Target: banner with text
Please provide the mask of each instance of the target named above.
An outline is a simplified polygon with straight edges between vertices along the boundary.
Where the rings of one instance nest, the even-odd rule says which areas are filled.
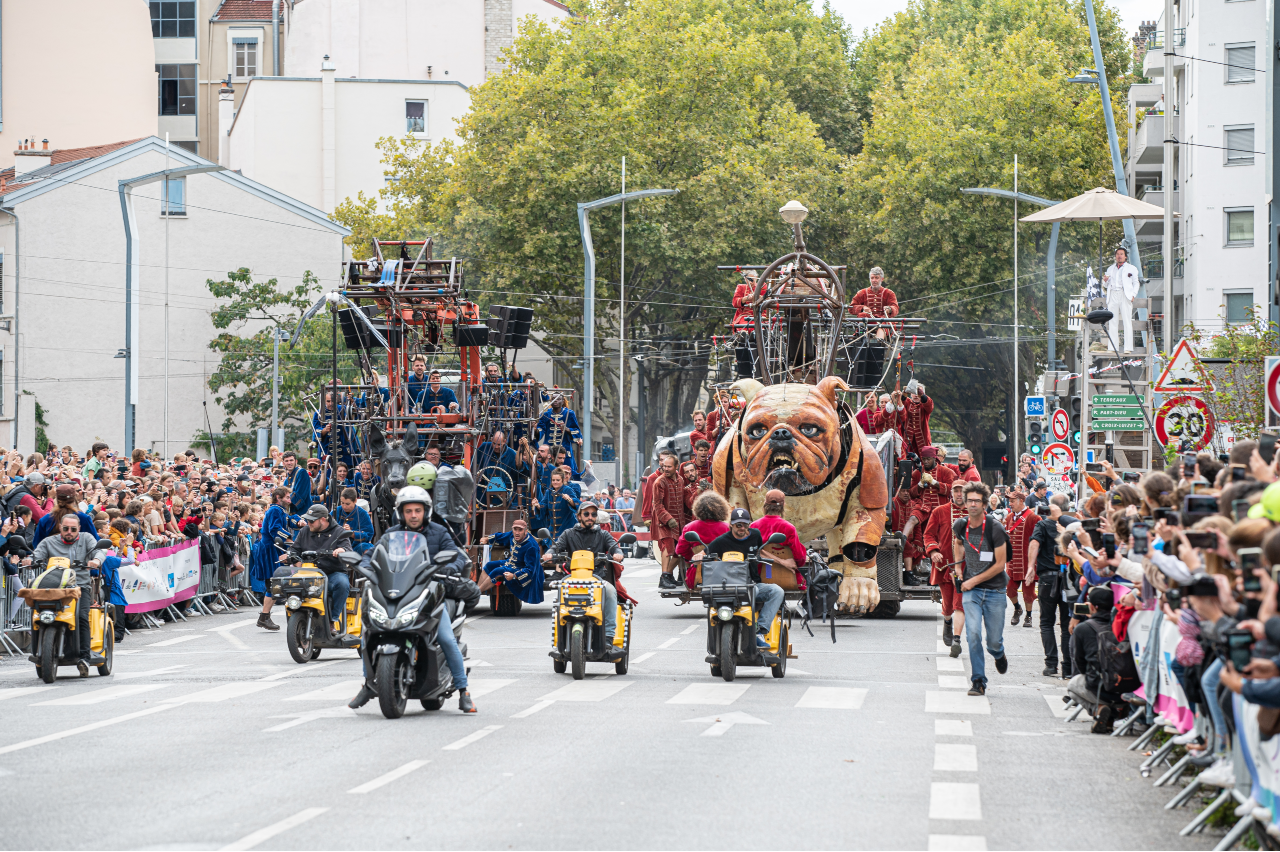
[[[1183,690],[1171,667],[1176,647],[1182,638],[1176,625],[1162,617],[1159,628],[1159,647],[1160,651],[1158,689],[1155,696],[1143,695],[1154,705],[1156,712],[1162,713],[1182,732],[1189,730],[1194,723],[1194,714]],[[1149,641],[1152,623],[1157,615],[1153,610],[1135,611],[1128,628],[1128,635],[1136,662],[1141,672],[1141,656]]]
[[[161,609],[173,603],[189,599],[196,593],[200,580],[199,539],[191,539],[178,544],[139,553],[135,564],[120,567],[120,581],[127,604],[125,612],[145,612]]]

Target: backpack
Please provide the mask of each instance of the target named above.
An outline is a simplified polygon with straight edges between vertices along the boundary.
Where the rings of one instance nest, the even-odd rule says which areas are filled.
[[[64,589],[76,586],[76,571],[70,567],[55,567],[48,568],[35,577],[29,586],[34,589]]]
[[[19,503],[22,497],[31,494],[28,487],[24,484],[20,484],[3,496],[3,514],[7,516],[12,515]]]
[[[1133,655],[1131,642],[1118,640],[1110,627],[1102,627],[1097,631],[1098,645],[1099,671],[1101,677],[1100,690],[1118,694],[1134,691],[1142,684]]]

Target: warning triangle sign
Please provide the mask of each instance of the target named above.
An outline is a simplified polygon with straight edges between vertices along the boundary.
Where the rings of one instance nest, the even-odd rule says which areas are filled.
[[[1213,390],[1212,384],[1206,382],[1198,368],[1199,363],[1187,340],[1183,338],[1175,347],[1172,357],[1155,384],[1154,391],[1160,393],[1190,393],[1209,392]]]

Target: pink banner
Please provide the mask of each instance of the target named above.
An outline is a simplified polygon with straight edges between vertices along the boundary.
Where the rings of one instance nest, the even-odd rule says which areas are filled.
[[[120,579],[126,602],[126,612],[146,612],[161,609],[174,603],[190,599],[196,594],[200,581],[199,540],[191,539],[177,544],[143,552],[137,555],[135,564],[120,567]]]

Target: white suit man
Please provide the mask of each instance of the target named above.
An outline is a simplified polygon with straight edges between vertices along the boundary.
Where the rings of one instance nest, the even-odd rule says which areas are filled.
[[[1123,319],[1125,336],[1123,352],[1129,355],[1133,350],[1133,301],[1139,292],[1140,284],[1140,275],[1136,267],[1127,262],[1127,251],[1122,247],[1117,249],[1115,256],[1115,263],[1106,270],[1103,277],[1103,286],[1106,292],[1107,309],[1115,315],[1108,325],[1108,332],[1115,345],[1119,345],[1119,323]]]

